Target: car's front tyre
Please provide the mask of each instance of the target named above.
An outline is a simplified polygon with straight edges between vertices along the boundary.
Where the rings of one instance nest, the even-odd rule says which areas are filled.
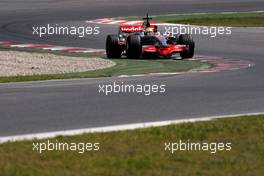
[[[141,37],[138,35],[130,35],[129,37],[128,35],[127,42],[127,51],[126,49],[127,57],[130,58],[135,59],[140,58],[142,52]]]
[[[192,35],[186,34],[181,34],[179,37],[179,44],[186,45],[190,48],[186,51],[184,51],[180,52],[180,55],[182,59],[188,58],[192,58],[194,56],[194,52],[195,44],[192,37],[190,36]]]

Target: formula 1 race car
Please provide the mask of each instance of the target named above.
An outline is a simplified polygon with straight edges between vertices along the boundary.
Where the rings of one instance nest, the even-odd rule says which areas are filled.
[[[145,58],[149,58],[158,57],[169,58],[176,53],[179,53],[182,59],[187,58],[193,58],[194,53],[195,44],[190,34],[173,35],[175,36],[167,35],[161,35],[157,30],[157,25],[151,25],[149,21],[150,19],[147,14],[146,18],[143,18],[144,21],[142,25],[132,26],[120,26],[119,31],[117,35],[108,35],[106,41],[106,53],[108,58],[121,58],[122,55],[126,55],[128,59],[129,57],[134,59],[142,57]]]

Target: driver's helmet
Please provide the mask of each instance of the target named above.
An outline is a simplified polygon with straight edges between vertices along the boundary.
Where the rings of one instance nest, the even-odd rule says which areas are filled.
[[[154,29],[151,27],[147,27],[145,30],[145,35],[153,35],[154,33]]]

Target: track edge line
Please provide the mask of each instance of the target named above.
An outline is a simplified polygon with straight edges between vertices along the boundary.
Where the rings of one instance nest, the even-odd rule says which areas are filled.
[[[40,133],[28,134],[20,135],[8,136],[0,137],[0,144],[6,143],[8,142],[25,141],[45,139],[50,138],[54,138],[60,136],[71,136],[83,134],[88,133],[103,133],[110,132],[125,131],[139,129],[155,127],[160,127],[164,126],[171,125],[186,123],[200,122],[205,121],[209,121],[223,118],[227,118],[244,116],[248,116],[263,115],[264,113],[264,112],[258,112],[256,113],[245,113],[237,114],[225,115],[211,116],[195,118],[183,119],[172,120],[160,121],[147,122],[137,123],[118,125],[107,126],[90,128],[76,129],[72,130],[68,130],[49,132]]]

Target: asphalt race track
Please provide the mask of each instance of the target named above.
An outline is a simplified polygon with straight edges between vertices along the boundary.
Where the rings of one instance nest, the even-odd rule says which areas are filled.
[[[196,53],[199,54],[227,58],[247,60],[252,62],[256,65],[252,68],[216,73],[199,73],[184,75],[129,78],[111,78],[53,81],[25,83],[0,84],[0,136],[73,129],[132,123],[146,122],[209,116],[264,112],[264,54],[263,50],[264,42],[264,28],[245,29],[233,28],[231,36],[224,36],[213,38],[202,36],[195,36],[196,44]],[[161,1],[152,0],[142,1],[137,0],[131,1],[124,0],[112,1],[100,0],[96,1],[74,0],[43,0],[39,1],[31,0],[1,0],[0,5],[0,41],[17,41],[27,43],[44,43],[57,45],[99,48],[104,48],[106,34],[117,31],[115,26],[101,25],[102,34],[97,37],[93,37],[83,39],[68,37],[54,37],[47,39],[41,39],[32,35],[31,26],[50,23],[57,24],[83,24],[85,20],[119,16],[142,15],[147,11],[152,14],[207,12],[238,11],[248,11],[263,10],[264,1],[260,0],[208,0],[200,1],[196,0],[178,1],[169,0]],[[145,83],[152,84],[166,84],[166,93],[162,95],[155,95],[147,96],[131,94],[118,94],[106,96],[98,93],[98,84],[106,84],[114,81],[135,84]]]

